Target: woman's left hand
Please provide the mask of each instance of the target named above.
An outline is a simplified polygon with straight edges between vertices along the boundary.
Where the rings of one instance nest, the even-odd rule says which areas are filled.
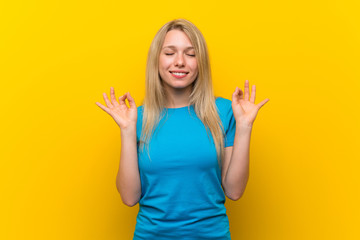
[[[255,104],[256,88],[254,84],[252,87],[251,97],[250,97],[249,86],[249,82],[247,79],[245,82],[244,95],[242,91],[242,90],[237,87],[235,91],[232,96],[232,107],[235,120],[237,125],[245,127],[249,127],[251,128],[259,110],[265,103],[269,101],[269,99],[266,99],[259,103],[260,104]]]

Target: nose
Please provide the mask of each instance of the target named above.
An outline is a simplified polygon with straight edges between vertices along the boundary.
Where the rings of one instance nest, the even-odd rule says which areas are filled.
[[[184,58],[182,54],[177,54],[177,56],[175,60],[175,66],[179,66],[177,67],[181,66],[184,66],[185,64]]]

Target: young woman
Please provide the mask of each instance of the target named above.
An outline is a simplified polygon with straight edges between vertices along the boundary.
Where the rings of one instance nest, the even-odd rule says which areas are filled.
[[[166,239],[231,239],[225,205],[225,195],[232,200],[238,200],[244,192],[249,175],[249,151],[250,139],[253,123],[259,110],[269,99],[265,99],[260,104],[255,104],[255,85],[253,85],[250,98],[249,82],[245,81],[244,93],[238,88],[233,92],[232,101],[221,97],[214,98],[207,46],[202,34],[192,22],[182,19],[176,19],[165,24],[157,33],[149,49],[146,73],[146,90],[143,105],[137,107],[129,92],[120,97],[118,103],[112,86],[110,93],[110,101],[105,93],[103,95],[106,105],[95,103],[113,118],[121,130],[121,149],[120,164],[116,182],[117,188],[124,203],[129,206],[139,203],[139,211],[133,239],[159,240]],[[129,108],[124,102],[128,98]]]

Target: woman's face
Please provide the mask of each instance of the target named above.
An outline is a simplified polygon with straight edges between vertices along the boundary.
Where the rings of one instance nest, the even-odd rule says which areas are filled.
[[[184,32],[179,30],[171,30],[166,34],[159,58],[159,72],[160,76],[163,81],[165,89],[168,90],[178,90],[182,89],[186,90],[191,87],[192,83],[194,82],[197,77],[198,73],[198,69],[197,62],[194,49],[192,45],[190,40]]]

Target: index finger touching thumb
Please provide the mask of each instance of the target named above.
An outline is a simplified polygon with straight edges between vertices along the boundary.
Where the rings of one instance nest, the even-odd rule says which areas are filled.
[[[130,94],[130,92],[127,92],[127,95],[130,107],[136,107],[135,101]]]

